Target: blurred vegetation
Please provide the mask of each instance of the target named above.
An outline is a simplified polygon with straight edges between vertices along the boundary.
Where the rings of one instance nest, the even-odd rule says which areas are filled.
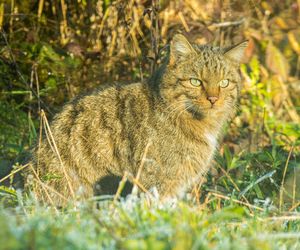
[[[49,118],[59,110],[63,104],[79,93],[92,89],[104,83],[117,81],[121,82],[144,81],[159,64],[166,51],[168,43],[174,34],[181,32],[191,40],[203,44],[208,43],[223,46],[230,45],[248,39],[249,43],[241,70],[244,80],[244,86],[237,115],[226,129],[226,135],[216,159],[215,165],[197,197],[214,211],[228,204],[228,199],[253,204],[261,208],[276,211],[298,211],[300,196],[300,45],[300,1],[224,0],[207,1],[203,0],[75,0],[41,0],[37,1],[1,0],[0,6],[0,181],[7,185],[0,188],[0,194],[5,205],[17,205],[17,194],[14,189],[8,187],[13,181],[13,176],[5,177],[12,171],[18,171],[25,159],[39,132],[39,119],[40,109],[44,110]],[[138,248],[140,243],[135,239],[131,239],[127,248]],[[22,231],[27,230],[29,239],[34,232],[24,226]],[[36,223],[37,218],[29,218],[30,225]],[[209,234],[213,238],[215,227]],[[232,236],[226,235],[228,243]],[[259,228],[264,225],[255,225]]]
[[[57,212],[53,209],[36,206],[32,207],[21,206],[17,212],[0,209],[0,237],[1,249],[70,249],[74,250],[85,249],[116,249],[157,250],[170,249],[237,250],[244,250],[299,249],[299,232],[300,228],[299,217],[294,216],[276,217],[254,216],[246,209],[227,202],[225,208],[212,214],[208,210],[194,207],[187,203],[180,203],[175,206],[167,205],[162,206],[153,202],[150,207],[144,198],[138,201],[129,199],[112,206],[101,201],[98,210],[86,204],[75,208],[71,207],[65,212]]]

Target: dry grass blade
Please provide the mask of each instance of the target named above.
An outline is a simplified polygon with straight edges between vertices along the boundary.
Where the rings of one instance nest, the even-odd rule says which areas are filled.
[[[152,194],[140,183],[138,179],[137,179],[130,173],[126,171],[121,180],[119,183],[118,189],[115,195],[113,201],[113,203],[114,205],[120,196],[127,180],[131,181],[133,183],[134,187],[138,187],[142,192],[147,193],[147,194],[152,196]]]
[[[38,11],[38,20],[39,22],[43,11],[44,1],[45,0],[39,0]]]
[[[300,206],[300,201],[298,202],[292,206],[289,210],[289,211],[293,211],[295,209]]]
[[[184,26],[186,32],[190,32],[190,29],[184,17],[184,16],[181,11],[178,13],[178,15],[181,21],[183,26]]]
[[[0,3],[0,31],[2,29],[4,16],[4,3]]]
[[[242,24],[246,21],[245,20],[243,17],[242,19],[235,21],[231,21],[219,23],[214,23],[207,27],[210,28],[220,28],[234,26]]]
[[[231,198],[217,193],[211,192],[210,192],[212,195],[222,199],[229,200],[236,203],[246,206],[250,208],[252,208],[260,211],[264,211],[264,209],[260,207],[258,207],[254,205],[241,201],[234,199]]]
[[[233,185],[238,192],[241,192],[239,188],[232,178],[231,177],[224,168],[222,168],[219,164],[218,166],[221,170],[222,172],[229,180]],[[247,199],[245,196],[245,195],[240,196],[244,199],[247,204],[251,205]],[[251,206],[249,207],[251,210]]]
[[[294,149],[294,145],[293,145],[290,150],[285,164],[282,180],[281,179],[280,195],[279,206],[280,210],[282,210],[283,200],[284,183],[286,175],[288,164],[290,160],[291,155]]]
[[[154,73],[157,67],[157,64],[159,56],[159,43],[160,39],[159,22],[159,1],[157,0],[153,0],[150,2],[152,2],[150,15],[151,19],[151,26],[150,31],[151,37],[151,41],[152,47],[151,45],[152,53],[154,56],[154,60],[152,60],[151,65],[151,73]]]
[[[67,182],[69,189],[73,199],[75,199],[75,194],[71,184],[71,182],[65,168],[60,155],[57,147],[52,133],[47,119],[45,114],[43,110],[41,110],[41,119],[43,119],[44,126],[47,138],[50,145],[53,151],[56,155],[57,156],[61,166]],[[49,139],[48,137],[49,135]]]
[[[61,27],[60,25],[61,31],[61,40],[62,44],[65,44],[67,41],[68,28],[67,21],[67,6],[64,0],[59,1],[61,2],[61,7],[63,19],[61,23]]]
[[[142,192],[147,193],[147,194],[152,196],[153,198],[153,196],[141,183],[137,180],[136,180],[132,174],[128,173],[128,177],[129,179],[133,184],[138,186],[142,191]]]
[[[47,190],[46,186],[40,179],[37,173],[34,168],[33,168],[31,164],[30,163],[30,167],[34,175],[38,182],[42,187],[49,201],[56,210],[56,207],[54,202]]]
[[[192,190],[192,194],[194,194],[198,206],[201,206],[200,201],[200,190],[205,180],[205,178],[202,178],[200,182],[201,183],[199,183],[195,185],[194,186]]]
[[[219,165],[217,165],[225,176],[226,176],[233,185],[235,189],[239,192],[240,192],[240,189],[239,188],[228,173],[227,174],[227,170],[226,172],[225,169]]]
[[[269,220],[276,221],[291,221],[298,220],[296,221],[300,220],[300,215],[291,215],[289,216],[276,216],[272,217],[262,218],[262,220],[271,221]]]
[[[29,166],[29,164],[25,164],[27,165],[22,166],[17,169],[13,171],[12,172],[1,179],[0,178],[0,183],[4,181],[17,173],[22,170]]]
[[[126,171],[122,178],[120,182],[119,181],[119,185],[116,193],[113,200],[113,204],[115,204],[119,198],[125,186],[126,182],[128,178],[128,174]]]
[[[149,140],[145,148],[142,158],[138,171],[136,175],[135,179],[138,181],[141,175],[142,171],[143,168],[145,163],[147,154],[150,146],[151,145],[151,141]],[[137,194],[137,186],[138,185],[134,184],[132,191],[133,194]]]

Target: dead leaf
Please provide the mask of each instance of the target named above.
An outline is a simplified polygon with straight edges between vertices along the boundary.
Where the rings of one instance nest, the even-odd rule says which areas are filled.
[[[299,55],[300,55],[300,44],[297,40],[294,33],[291,31],[292,32],[288,32],[288,39],[291,45],[291,46],[295,52]]]
[[[287,60],[279,49],[273,45],[274,44],[270,41],[268,44],[266,52],[266,64],[267,66],[272,72],[280,75],[284,81],[286,81],[288,77],[290,69],[289,64]]]
[[[277,76],[273,76],[271,80],[271,89],[272,95],[271,93],[272,98],[272,102],[274,106],[275,110],[278,110],[281,106],[283,102],[286,98],[284,91],[282,91],[282,86],[281,88],[280,80]]]
[[[289,27],[285,20],[281,17],[275,17],[275,23],[280,27],[278,28],[284,29],[284,30],[289,28]]]

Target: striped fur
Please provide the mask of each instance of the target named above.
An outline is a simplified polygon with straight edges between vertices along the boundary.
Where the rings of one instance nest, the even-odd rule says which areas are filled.
[[[162,198],[175,196],[185,191],[201,179],[208,170],[224,123],[234,114],[236,102],[240,89],[239,60],[235,60],[233,51],[220,48],[191,44],[181,35],[176,35],[171,43],[169,59],[163,64],[147,83],[134,83],[126,85],[116,84],[103,86],[88,95],[83,95],[74,99],[64,106],[61,112],[56,115],[50,126],[63,164],[59,161],[57,156],[51,149],[46,139],[43,139],[40,149],[36,148],[33,159],[34,166],[45,183],[67,198],[71,196],[68,180],[76,194],[79,189],[83,197],[90,197],[94,194],[113,193],[112,189],[116,190],[116,184],[108,177],[113,176],[121,178],[126,171],[136,176],[147,144],[151,142],[147,152],[140,178],[141,183],[147,190],[155,186]],[[40,186],[34,190],[40,199],[49,202],[49,197]],[[66,202],[53,192],[49,192],[50,199],[60,206]],[[191,86],[190,78],[201,79],[203,84],[199,87]],[[231,82],[227,88],[219,88],[218,83],[223,79],[227,79]],[[217,96],[219,100],[212,106],[207,97],[212,95]],[[239,45],[232,48],[240,52],[245,47]],[[106,184],[100,180],[107,180]]]

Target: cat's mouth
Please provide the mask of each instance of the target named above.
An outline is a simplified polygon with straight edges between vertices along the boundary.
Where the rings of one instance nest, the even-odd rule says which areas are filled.
[[[211,112],[213,110],[219,107],[218,106],[217,104],[213,104],[209,102],[190,101],[189,100],[186,104],[186,107],[190,107],[190,106],[195,108],[199,110],[200,111],[206,112],[207,111]]]
[[[212,104],[203,105],[192,103],[194,102],[188,101],[186,104],[186,108],[185,108],[187,112],[191,114],[194,119],[200,120],[202,119],[209,114],[210,114],[215,111],[216,111],[216,105]]]

